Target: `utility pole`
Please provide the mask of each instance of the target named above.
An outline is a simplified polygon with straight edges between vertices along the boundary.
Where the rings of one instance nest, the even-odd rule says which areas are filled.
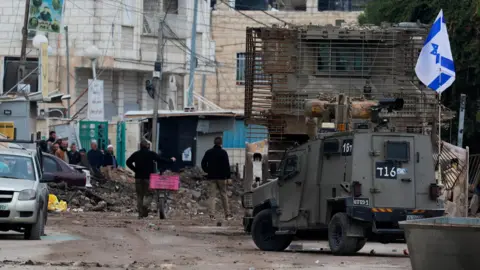
[[[67,85],[67,95],[70,95],[70,66],[69,51],[68,26],[66,26],[64,27],[65,31],[66,49],[66,62],[67,68],[66,66],[67,74],[67,81],[66,79]],[[67,102],[67,118],[70,118],[70,112],[71,108],[70,99],[68,99]]]
[[[158,146],[157,135],[158,131],[157,127],[158,117],[158,107],[161,93],[162,73],[163,53],[164,49],[163,26],[163,21],[159,22],[158,36],[157,53],[157,57],[156,61],[154,65],[153,79],[154,89],[154,103],[153,107],[152,130],[152,150],[158,153]],[[164,12],[168,12],[165,9]]]
[[[191,52],[190,61],[190,70],[188,90],[188,107],[192,107],[193,105],[193,96],[194,84],[195,70],[197,62],[196,51],[196,40],[197,22],[198,4],[198,0],[195,0],[193,14],[194,12],[192,27],[191,40],[191,44],[190,48]]]
[[[24,78],[26,65],[26,52],[28,33],[28,21],[30,4],[30,0],[26,0],[25,6],[24,19],[22,31],[22,43],[20,61],[18,70],[17,75],[17,81],[19,82]]]

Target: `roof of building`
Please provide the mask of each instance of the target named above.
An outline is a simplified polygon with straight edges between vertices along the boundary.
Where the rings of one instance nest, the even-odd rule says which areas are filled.
[[[236,112],[231,110],[207,111],[199,111],[187,112],[179,110],[169,111],[171,110],[158,110],[158,118],[178,117],[193,116],[209,116],[230,117],[234,117],[238,114]],[[153,115],[153,110],[146,110],[144,111],[129,111],[125,113],[125,117],[130,119],[135,118],[151,118]]]

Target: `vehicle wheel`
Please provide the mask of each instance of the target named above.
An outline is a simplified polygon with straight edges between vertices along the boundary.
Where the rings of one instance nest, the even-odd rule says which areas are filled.
[[[40,240],[42,235],[43,230],[45,223],[44,213],[43,208],[41,211],[40,209],[37,217],[37,221],[34,224],[30,225],[25,228],[24,239],[29,240]]]
[[[344,213],[336,213],[332,218],[328,226],[328,240],[331,251],[335,255],[348,255],[356,252],[358,242],[358,238],[353,237],[349,237],[346,235],[349,224],[349,220],[348,216]]]
[[[367,238],[360,238],[358,239],[357,240],[357,244],[354,252],[357,252],[361,250],[365,245],[367,241]]]
[[[251,231],[252,237],[254,242],[258,248],[264,251],[283,251],[289,246],[293,239],[293,235],[276,235],[275,233],[276,229],[273,227],[272,220],[272,214],[271,209],[264,209],[257,214],[254,218]]]

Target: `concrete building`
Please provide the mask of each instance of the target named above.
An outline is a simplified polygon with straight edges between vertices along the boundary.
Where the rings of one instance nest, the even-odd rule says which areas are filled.
[[[274,24],[283,26],[285,22],[298,25],[314,24],[318,25],[335,24],[343,21],[347,23],[355,23],[360,12],[361,4],[365,4],[368,0],[340,0],[335,1],[327,0],[308,0],[268,1],[277,3],[278,11],[257,10],[266,8],[263,1],[231,0],[229,1],[217,1],[216,9],[212,13],[212,35],[216,45],[216,60],[218,64],[215,76],[211,76],[207,79],[206,98],[214,102],[225,109],[243,110],[244,102],[244,79],[246,32],[246,27],[272,26]],[[195,90],[202,84],[198,78]],[[280,3],[288,3],[288,5],[280,5]]]
[[[188,80],[191,28],[193,16],[193,1],[185,0],[77,0],[64,2],[65,6],[63,25],[68,26],[70,57],[70,74],[67,74],[65,33],[48,33],[49,46],[51,47],[49,59],[49,92],[57,91],[67,92],[67,76],[70,76],[71,112],[72,116],[79,112],[79,119],[86,117],[86,109],[81,110],[87,103],[87,93],[83,94],[88,86],[88,79],[92,78],[92,61],[86,54],[86,49],[93,45],[99,49],[101,56],[96,59],[97,79],[104,81],[104,104],[105,120],[111,120],[116,116],[121,116],[129,110],[147,110],[153,108],[153,101],[145,90],[145,80],[151,79],[157,48],[157,38],[159,21],[165,19],[164,71],[162,93],[160,108],[183,109],[186,87]],[[25,1],[0,1],[0,72],[1,76],[0,93],[4,93],[13,87],[17,81],[16,72],[21,49],[22,31]],[[199,1],[197,36],[197,51],[203,57],[198,59],[197,73],[215,73],[213,64],[215,48],[210,32],[210,1]],[[38,66],[38,50],[33,48],[31,40],[36,33],[30,33],[30,39],[27,44],[27,55],[28,59],[27,74]],[[37,78],[35,74],[25,81],[31,84],[31,91],[38,91]],[[46,129],[45,125],[41,123],[39,129]],[[81,96],[80,100],[74,103],[75,99]],[[66,108],[66,102],[62,105]]]
[[[230,0],[228,1],[217,1],[216,9],[212,13],[212,35],[216,45],[215,55],[217,63],[217,69],[215,75],[207,76],[206,98],[225,109],[237,110],[243,113],[245,87],[244,82],[246,31],[246,27],[254,27],[278,25],[283,26],[285,22],[298,25],[305,25],[312,24],[319,25],[336,24],[341,22],[350,23],[356,23],[362,7],[369,0],[292,0],[272,1]],[[224,144],[230,157],[231,164],[238,164],[241,175],[245,157],[245,142],[251,142],[266,139],[266,131],[262,131],[261,127],[245,127],[242,118],[238,118],[234,130],[224,133]],[[197,76],[195,89],[199,89],[201,82],[200,76]],[[271,6],[266,6],[264,2],[268,2]],[[272,10],[272,3],[275,10]]]

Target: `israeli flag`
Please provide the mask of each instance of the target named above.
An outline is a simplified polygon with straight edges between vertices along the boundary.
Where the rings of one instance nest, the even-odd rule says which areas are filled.
[[[416,74],[420,81],[431,89],[440,94],[448,88],[455,80],[455,68],[448,36],[445,18],[443,15],[443,10],[441,10],[438,15],[426,39],[423,47],[420,53],[415,69]]]

